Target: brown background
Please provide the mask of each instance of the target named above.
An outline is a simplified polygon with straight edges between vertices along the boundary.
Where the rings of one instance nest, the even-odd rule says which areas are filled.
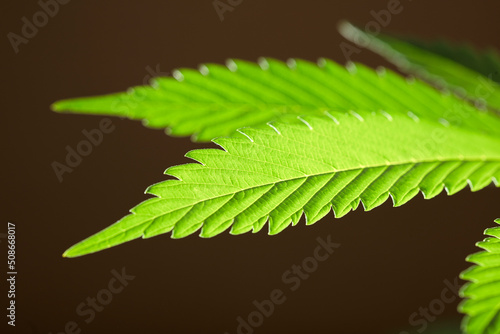
[[[60,256],[66,248],[124,216],[127,210],[147,197],[142,193],[148,185],[162,180],[165,167],[186,162],[185,151],[204,146],[191,143],[188,138],[170,138],[161,131],[144,128],[139,122],[112,119],[116,129],[59,184],[50,163],[64,160],[66,144],[74,147],[83,137],[81,130],[97,128],[100,117],[55,114],[48,107],[57,99],[119,91],[143,82],[147,66],[168,72],[177,67],[194,67],[203,62],[222,62],[229,57],[254,60],[263,55],[284,60],[291,56],[314,60],[321,56],[345,62],[339,46],[342,39],[335,29],[340,18],[363,25],[371,20],[370,11],[385,9],[388,1],[244,1],[220,21],[210,1],[73,1],[60,7],[59,13],[15,54],[6,37],[3,42],[2,161],[1,233],[5,233],[7,221],[17,222],[18,258],[17,333],[61,333],[67,321],[77,321],[83,333],[236,333],[236,316],[246,316],[255,309],[251,301],[266,299],[275,287],[286,291],[287,299],[254,333],[396,333],[409,327],[408,316],[440,296],[445,278],[451,280],[467,266],[463,258],[475,250],[474,244],[500,214],[498,202],[500,192],[491,187],[473,195],[468,189],[450,198],[444,194],[429,202],[420,196],[401,208],[392,209],[390,202],[369,213],[358,210],[337,221],[330,215],[311,227],[301,225],[269,238],[264,232],[239,236],[223,235],[207,240],[195,236],[173,241],[166,235],[143,241],[137,241],[83,258],[64,259]],[[391,19],[389,30],[432,38],[444,37],[499,49],[499,3],[495,1],[404,1],[402,12]],[[342,246],[293,293],[281,281],[282,273],[312,254],[316,237],[329,235]],[[124,268],[136,278],[88,325],[74,312],[77,305],[107,286],[111,270]],[[2,26],[4,37],[9,32],[20,33],[23,16],[30,17],[41,8],[35,1],[2,1]],[[375,66],[387,63],[365,50],[353,59]],[[434,323],[459,319],[454,302]],[[6,305],[5,293],[1,291],[2,305]]]

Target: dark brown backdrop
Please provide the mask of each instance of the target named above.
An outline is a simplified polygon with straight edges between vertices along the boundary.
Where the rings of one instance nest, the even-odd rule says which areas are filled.
[[[186,138],[171,138],[157,130],[145,129],[139,122],[112,119],[116,129],[59,184],[50,163],[64,160],[66,144],[74,147],[83,137],[81,130],[97,128],[100,117],[53,114],[48,106],[57,99],[118,91],[143,82],[148,66],[166,73],[177,67],[194,67],[203,62],[222,62],[230,56],[255,61],[260,55],[280,58],[297,57],[314,60],[321,56],[344,62],[335,23],[344,18],[363,25],[373,19],[369,11],[386,9],[388,1],[243,1],[220,20],[210,1],[72,1],[59,7],[59,12],[15,53],[7,37],[8,32],[20,34],[24,15],[29,19],[41,8],[35,1],[2,2],[3,60],[2,137],[1,233],[5,233],[7,221],[17,222],[18,256],[17,333],[61,333],[68,321],[76,321],[82,333],[236,333],[237,316],[245,317],[256,308],[251,301],[267,299],[272,289],[282,289],[288,298],[254,333],[397,333],[404,328],[415,334],[408,317],[440,296],[445,279],[452,280],[468,265],[463,260],[500,212],[498,202],[500,193],[491,187],[473,195],[468,189],[450,198],[443,194],[430,202],[419,197],[399,209],[387,204],[369,213],[358,210],[337,221],[330,215],[312,227],[298,226],[271,237],[264,232],[239,236],[223,235],[207,240],[194,236],[175,241],[166,236],[132,242],[97,254],[75,259],[62,259],[61,254],[69,246],[124,216],[127,210],[147,197],[142,193],[147,186],[163,179],[162,173],[167,166],[186,162],[185,151],[199,147]],[[402,0],[403,12],[392,17],[388,30],[434,38],[439,37],[471,41],[478,46],[499,45],[498,1],[458,1]],[[280,278],[285,271],[312,254],[317,238],[329,236],[342,246],[307,279],[292,293]],[[135,278],[88,324],[75,312],[78,305],[107,287],[113,269],[123,269]],[[454,301],[431,325],[459,319]],[[386,63],[366,50],[353,58],[373,66]],[[6,306],[5,289],[0,293]],[[2,329],[7,327],[2,313]]]

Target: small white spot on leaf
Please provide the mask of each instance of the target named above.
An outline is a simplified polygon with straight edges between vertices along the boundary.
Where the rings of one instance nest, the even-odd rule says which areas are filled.
[[[296,118],[298,119],[302,122],[311,130],[313,130],[313,128],[309,123],[299,116]]]
[[[181,72],[180,70],[174,70],[172,73],[173,76],[177,81],[182,82],[184,80],[184,76]]]
[[[352,116],[356,117],[359,121],[363,122],[364,120],[364,118],[360,115],[354,111],[352,110],[349,111],[349,112]]]

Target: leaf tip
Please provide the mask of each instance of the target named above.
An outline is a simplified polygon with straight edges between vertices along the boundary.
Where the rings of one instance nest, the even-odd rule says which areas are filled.
[[[77,244],[76,244],[67,249],[62,255],[63,258],[73,258],[79,256],[81,256],[76,254],[75,253],[75,246],[79,245]],[[82,253],[81,255],[83,255]]]
[[[67,110],[67,109],[65,106],[65,100],[60,100],[55,102],[50,105],[50,109],[55,112],[61,112]]]
[[[344,34],[348,34],[349,32],[353,33],[352,32],[355,28],[349,21],[345,20],[339,20],[337,24],[337,29],[341,35],[343,35],[345,38]]]

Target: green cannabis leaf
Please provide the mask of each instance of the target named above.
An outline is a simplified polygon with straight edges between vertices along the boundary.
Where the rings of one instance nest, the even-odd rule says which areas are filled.
[[[271,59],[260,59],[259,65],[239,60],[229,60],[226,66],[211,64],[201,66],[199,71],[188,69],[174,71],[174,77],[156,78],[151,86],[135,87],[127,92],[101,96],[63,100],[53,104],[53,110],[104,115],[112,115],[142,120],[145,125],[156,128],[167,128],[168,133],[179,136],[192,135],[195,140],[208,141],[216,137],[229,135],[241,127],[258,125],[288,116],[311,115],[322,115],[325,110],[386,110],[405,114],[409,111],[418,117],[435,116],[448,118],[450,122],[465,122],[464,117],[457,117],[457,108],[463,108],[453,97],[445,96],[418,80],[408,80],[389,70],[383,69],[376,71],[359,64],[349,64],[347,68],[325,59],[320,59],[317,64],[302,60],[291,60],[286,63]]]
[[[500,332],[500,227],[496,227],[485,230],[485,235],[490,236],[483,241],[477,243],[476,245],[484,250],[478,253],[468,256],[467,261],[476,264],[462,273],[461,278],[470,282],[465,285],[461,292],[462,297],[467,298],[459,307],[460,311],[467,314],[463,322],[463,328],[466,333],[484,334],[489,333],[493,334]],[[500,218],[495,222],[500,224]]]
[[[494,181],[499,187],[500,173],[500,118],[464,108],[469,120],[459,126],[442,122],[437,116],[420,118],[411,113],[404,114],[387,111],[326,112],[324,116],[304,116],[292,121],[280,121],[257,127],[239,129],[239,135],[213,140],[224,149],[202,149],[189,152],[186,156],[198,162],[169,168],[165,173],[179,179],[161,182],[148,188],[147,193],[157,196],[131,209],[132,213],[108,228],[70,248],[64,256],[72,257],[94,252],[141,237],[147,238],[172,231],[172,238],[181,238],[200,230],[201,237],[211,237],[231,228],[231,234],[260,231],[268,222],[269,234],[276,234],[288,226],[297,224],[303,213],[306,217],[306,224],[313,224],[333,209],[337,218],[358,207],[361,201],[365,209],[369,210],[383,203],[391,196],[395,205],[402,205],[421,191],[427,199],[438,195],[445,187],[449,194],[454,194],[469,184],[472,190],[479,190]]]
[[[375,71],[359,64],[350,63],[345,67],[322,58],[316,64],[303,60],[292,59],[285,63],[274,59],[263,58],[256,64],[240,60],[228,60],[225,66],[213,64],[200,65],[199,70],[183,69],[173,71],[173,77],[154,78],[149,86],[134,87],[123,93],[58,101],[51,107],[56,111],[118,116],[140,120],[148,127],[165,129],[167,133],[177,136],[191,135],[197,141],[211,140],[222,148],[194,150],[186,154],[194,163],[170,167],[165,173],[172,178],[149,187],[145,192],[154,196],[131,209],[129,214],[114,224],[68,249],[63,256],[74,257],[95,252],[139,238],[147,238],[167,233],[173,238],[182,238],[197,232],[203,237],[211,237],[228,230],[233,234],[259,232],[266,226],[270,235],[297,224],[303,215],[307,225],[313,224],[332,211],[336,217],[341,217],[362,205],[365,210],[371,210],[391,198],[395,206],[403,205],[421,192],[426,199],[436,197],[445,189],[450,196],[468,186],[474,192],[493,183],[500,188],[500,59],[494,50],[481,53],[467,46],[457,46],[442,42],[430,43],[412,39],[368,34],[345,22],[338,27],[345,37],[384,56],[405,71],[443,89],[439,91],[417,79],[404,77],[382,67]],[[469,333],[500,333],[500,226],[485,231],[490,237],[477,244],[485,251],[467,257],[476,265],[462,273],[461,278],[470,281],[460,292],[467,300],[461,304],[460,311],[466,314],[462,327]]]
[[[383,56],[400,68],[404,72],[413,74],[440,87],[447,88],[470,100],[474,101],[477,107],[484,109],[487,105],[493,109],[500,111],[500,55],[493,49],[482,52],[477,51],[468,45],[454,45],[444,41],[432,42],[426,42],[413,38],[401,37],[397,38],[382,34],[376,35],[367,33],[347,22],[339,24],[339,29],[343,36],[352,41],[366,47]]]

